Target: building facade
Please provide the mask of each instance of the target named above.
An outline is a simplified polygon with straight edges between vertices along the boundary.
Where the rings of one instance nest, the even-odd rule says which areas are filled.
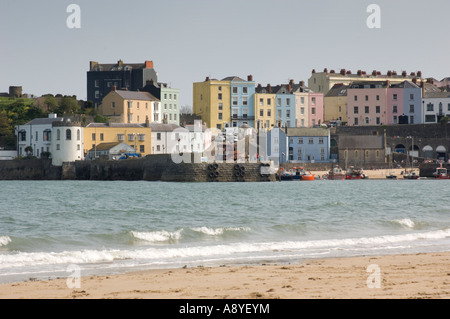
[[[434,123],[439,123],[443,117],[450,118],[450,92],[428,92],[424,94],[422,103],[423,115],[423,123],[427,124]]]
[[[173,124],[180,125],[180,89],[171,88],[167,83],[157,83],[150,80],[145,87],[141,90],[148,92],[158,99],[161,103],[162,122],[166,124]]]
[[[132,91],[136,91],[142,89],[148,81],[152,80],[157,83],[157,73],[154,69],[153,61],[146,61],[142,64],[132,63],[124,63],[121,59],[117,63],[109,64],[102,64],[92,61],[90,63],[90,69],[87,73],[87,100],[93,102],[96,109],[101,104],[104,97],[111,91],[112,87],[116,87],[118,89],[126,89]]]
[[[254,109],[254,104],[255,84],[251,75],[249,75],[246,81],[236,76],[224,78],[223,81],[230,81],[231,103],[231,127],[239,127],[244,124],[248,124],[249,126],[254,127],[255,116]]]
[[[348,120],[347,115],[347,93],[348,85],[340,84],[335,84],[328,92],[324,97],[324,122],[335,122],[339,121],[342,123],[347,123]]]
[[[288,161],[292,163],[326,163],[330,162],[330,130],[327,128],[287,128],[288,148]]]
[[[130,124],[134,123],[141,124],[139,123],[153,122],[162,123],[161,108],[161,104],[159,100],[148,92],[117,90],[113,87],[111,91],[106,95],[99,109],[99,114],[108,118],[110,123],[126,123]]]
[[[57,166],[61,166],[65,162],[73,162],[78,160],[82,160],[85,158],[83,148],[83,128],[80,122],[76,122],[68,120],[64,120],[62,121],[54,121],[52,124],[52,134],[54,137],[52,140],[52,165]]]
[[[258,132],[261,129],[268,131],[273,128],[276,124],[275,110],[276,98],[276,94],[269,93],[268,88],[258,85],[255,90],[254,100],[254,104],[255,124],[255,128]]]
[[[84,154],[86,154],[92,149],[95,151],[98,145],[106,143],[126,143],[135,149],[137,153],[141,154],[143,156],[150,154],[152,148],[151,139],[152,129],[141,124],[109,123],[111,124],[99,123],[89,123],[84,129]]]
[[[16,126],[17,144],[18,156],[24,156],[28,155],[35,156],[39,158],[43,156],[50,157],[52,156],[52,140],[54,139],[52,123],[56,121],[60,122],[64,120],[62,117],[59,117],[55,114],[49,114],[47,118],[36,118],[23,125]],[[24,149],[27,148],[28,152]]]

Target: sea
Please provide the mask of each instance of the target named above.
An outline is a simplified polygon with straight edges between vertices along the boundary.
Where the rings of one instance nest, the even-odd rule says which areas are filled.
[[[167,269],[187,267],[302,263],[312,259],[323,258],[450,251],[450,181],[438,180],[368,180],[329,181],[325,180],[246,183],[192,183],[129,181],[0,181],[0,283],[67,277],[76,268],[82,276],[115,274],[152,269]]]

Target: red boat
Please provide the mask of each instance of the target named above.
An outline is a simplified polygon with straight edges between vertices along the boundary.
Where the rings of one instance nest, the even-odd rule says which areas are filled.
[[[434,178],[439,179],[450,179],[450,177],[447,171],[447,169],[442,167],[442,163],[441,162],[441,166],[437,168],[436,167],[436,172],[433,173]]]
[[[347,170],[346,174],[345,179],[349,180],[364,179],[365,179],[365,175],[362,170],[358,169],[356,169],[352,166],[350,166]]]
[[[346,176],[342,169],[338,167],[335,167],[327,173],[327,174],[323,176],[324,179],[331,180],[345,180]]]

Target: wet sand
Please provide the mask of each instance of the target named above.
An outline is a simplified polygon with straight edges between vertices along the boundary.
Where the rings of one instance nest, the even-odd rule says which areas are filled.
[[[446,299],[450,298],[450,252],[437,253],[341,258],[306,260],[297,264],[241,266],[201,267],[143,271],[119,275],[81,277],[79,288],[69,288],[65,278],[42,281],[30,281],[0,285],[0,298],[19,299],[62,299],[83,298],[94,299],[107,298],[120,299],[133,298],[156,299],[282,299],[390,299],[421,298]]]

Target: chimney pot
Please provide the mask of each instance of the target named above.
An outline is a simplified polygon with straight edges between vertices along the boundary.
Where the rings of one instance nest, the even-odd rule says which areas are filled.
[[[153,61],[145,61],[145,68],[148,68],[153,69],[154,67]]]
[[[205,80],[206,82],[210,81],[210,78],[208,77],[207,76]]]
[[[249,82],[253,81],[253,79],[252,75],[248,75],[247,79]]]

